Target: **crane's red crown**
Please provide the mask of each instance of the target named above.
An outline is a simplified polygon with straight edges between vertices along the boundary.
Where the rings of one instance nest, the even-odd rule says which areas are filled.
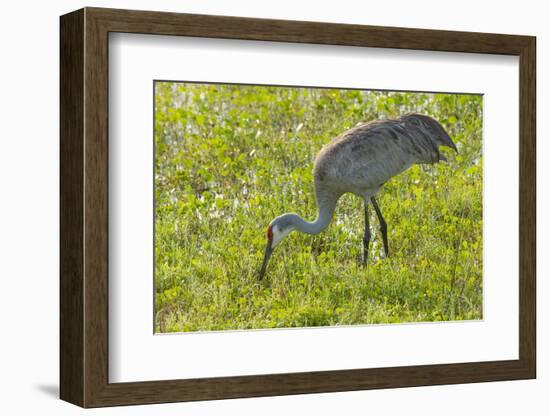
[[[273,239],[273,235],[272,226],[270,225],[268,225],[266,232],[266,236],[269,241],[271,242]]]

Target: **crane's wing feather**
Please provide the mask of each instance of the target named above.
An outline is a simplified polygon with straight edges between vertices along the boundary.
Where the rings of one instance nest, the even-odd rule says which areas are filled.
[[[376,189],[394,176],[402,172],[413,164],[422,161],[422,155],[433,150],[433,146],[417,138],[400,123],[394,119],[363,124],[349,130],[337,137],[323,148],[316,159],[316,179],[336,187],[340,187],[346,191],[361,191],[361,189]]]

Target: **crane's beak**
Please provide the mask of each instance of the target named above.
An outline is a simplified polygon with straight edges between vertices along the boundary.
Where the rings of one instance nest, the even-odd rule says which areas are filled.
[[[261,269],[259,273],[258,280],[262,280],[264,276],[267,266],[270,257],[273,251],[272,244],[273,243],[269,240],[268,240]]]

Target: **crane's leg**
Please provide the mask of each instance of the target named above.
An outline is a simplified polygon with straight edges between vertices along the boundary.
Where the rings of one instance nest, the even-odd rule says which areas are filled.
[[[385,255],[388,256],[389,252],[388,246],[387,231],[387,226],[386,222],[383,217],[380,209],[377,203],[377,202],[374,197],[371,197],[371,201],[375,210],[376,213],[379,220],[380,226],[381,231],[383,240]]]
[[[363,266],[366,267],[367,263],[369,247],[369,245],[371,237],[369,219],[368,204],[368,200],[365,200],[364,210],[365,218],[365,231],[363,239]]]

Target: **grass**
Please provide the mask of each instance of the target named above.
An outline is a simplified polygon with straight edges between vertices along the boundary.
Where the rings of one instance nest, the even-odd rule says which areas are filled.
[[[472,95],[410,93],[156,82],[155,89],[155,331],[168,332],[482,319],[482,96]],[[373,234],[369,267],[361,267],[363,216],[362,200],[348,193],[340,201],[330,227],[317,237],[292,233],[273,253],[265,280],[256,280],[266,242],[265,228],[274,217],[286,212],[297,212],[310,221],[316,217],[312,172],[315,155],[326,142],[359,122],[394,117],[413,111],[433,116],[445,127],[459,148],[458,155],[445,151],[449,162],[430,166],[414,166],[385,184],[377,198],[387,223],[391,256],[385,259],[376,216],[371,210]]]

